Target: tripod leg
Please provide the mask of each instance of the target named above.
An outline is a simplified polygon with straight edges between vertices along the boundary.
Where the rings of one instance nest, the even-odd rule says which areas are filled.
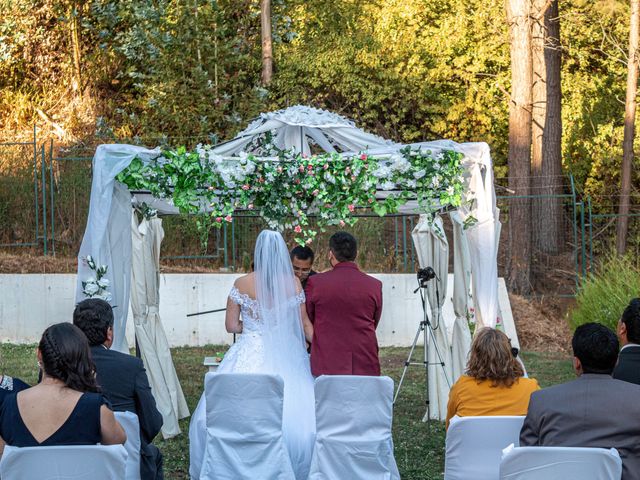
[[[393,402],[395,404],[408,369],[409,365],[411,364],[411,360],[421,331],[424,331],[424,325],[420,324],[413,341],[411,348],[404,366],[402,374],[394,397]]]
[[[426,407],[426,411],[423,417],[422,422],[428,422],[430,419],[430,409],[429,386],[429,376],[428,345],[429,329],[425,327],[423,336],[424,346],[424,357],[425,379],[425,389]]]

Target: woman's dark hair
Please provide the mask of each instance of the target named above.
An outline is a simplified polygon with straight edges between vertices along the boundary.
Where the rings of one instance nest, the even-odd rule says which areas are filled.
[[[60,323],[48,327],[44,332],[38,347],[41,353],[43,370],[50,377],[63,381],[67,387],[80,392],[99,392],[100,390],[96,382],[95,366],[91,357],[88,340],[83,332],[75,326],[69,323]]]
[[[107,339],[107,332],[110,327],[113,327],[114,319],[112,308],[109,303],[101,299],[94,298],[90,298],[82,301],[76,305],[73,314],[73,324],[79,328],[86,336],[91,347],[103,344]]]
[[[472,343],[466,373],[478,381],[490,380],[495,387],[500,386],[511,387],[518,379],[524,375],[524,371],[519,361],[514,357],[509,339],[505,333],[495,329],[484,327],[477,333]]]
[[[338,262],[354,261],[357,255],[357,241],[349,232],[340,231],[335,233],[330,237],[329,244],[330,249]]]

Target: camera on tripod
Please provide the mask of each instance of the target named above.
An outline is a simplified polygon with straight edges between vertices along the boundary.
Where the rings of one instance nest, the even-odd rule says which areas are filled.
[[[427,282],[435,278],[436,278],[436,273],[432,267],[425,267],[427,268],[422,268],[417,271],[417,277],[420,287],[425,287]]]

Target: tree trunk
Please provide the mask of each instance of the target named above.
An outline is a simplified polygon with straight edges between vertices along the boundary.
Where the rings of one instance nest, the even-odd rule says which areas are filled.
[[[271,4],[270,0],[261,0],[261,19],[262,53],[262,74],[261,79],[264,86],[268,85],[271,81],[273,73],[272,35],[271,24]]]
[[[82,85],[81,76],[81,51],[79,33],[79,23],[78,18],[80,14],[80,6],[77,1],[72,1],[69,6],[69,27],[71,50],[72,76],[71,81],[72,91],[77,94],[81,89]]]
[[[506,0],[507,21],[510,29],[512,90],[509,108],[509,151],[508,155],[509,185],[514,197],[509,202],[508,230],[509,234],[509,252],[507,269],[508,275],[508,285],[511,291],[522,294],[529,293],[531,288],[530,275],[531,253],[531,218],[530,203],[527,197],[530,193],[531,132],[532,118],[531,112],[532,92],[532,69],[530,11],[529,0]]]
[[[636,99],[638,76],[638,51],[640,32],[640,0],[631,0],[631,9],[628,64],[624,125],[623,156],[622,163],[620,203],[616,235],[616,245],[618,254],[622,255],[626,252],[629,214],[630,206],[631,173],[634,154],[633,145],[635,134],[635,123]]]
[[[532,61],[533,77],[532,100],[533,104],[532,115],[532,194],[544,196],[532,201],[532,226],[533,245],[540,251],[550,254],[557,254],[562,248],[563,215],[561,194],[563,189],[561,146],[562,134],[561,105],[561,62],[560,25],[558,7],[558,0],[533,0],[532,45]]]

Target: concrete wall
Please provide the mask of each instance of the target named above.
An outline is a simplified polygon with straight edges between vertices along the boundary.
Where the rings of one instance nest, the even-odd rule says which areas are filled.
[[[191,317],[186,314],[225,307],[227,295],[237,275],[231,274],[163,274],[160,278],[160,315],[171,346],[218,344],[229,344],[233,337],[224,330],[224,312]],[[47,325],[70,320],[75,303],[75,274],[0,274],[0,341],[19,343],[36,343]],[[383,314],[378,329],[378,338],[380,346],[407,346],[412,343],[422,316],[422,311],[419,294],[414,294],[416,279],[414,274],[378,274],[374,276],[383,282]],[[504,282],[500,280],[500,300],[507,334],[511,336],[514,346],[518,344]],[[443,318],[448,325],[453,321],[453,307],[450,299],[453,286],[453,277],[449,274],[449,286]],[[130,312],[127,330],[128,343],[133,346],[133,326]]]

